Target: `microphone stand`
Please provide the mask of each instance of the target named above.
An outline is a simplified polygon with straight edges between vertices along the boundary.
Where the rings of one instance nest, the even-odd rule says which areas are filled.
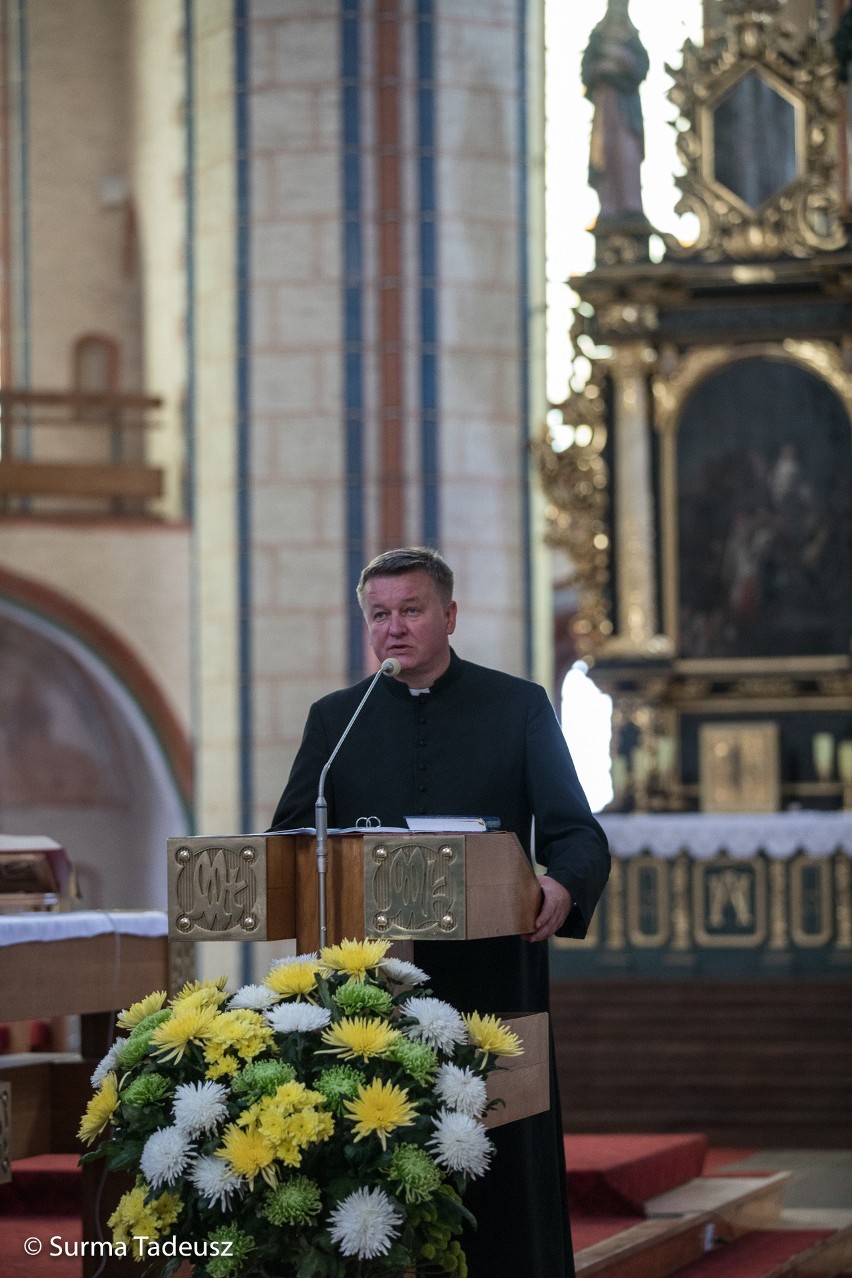
[[[316,846],[316,859],[318,883],[319,943],[320,949],[327,945],[327,917],[328,811],[324,791],[326,778],[331,765],[370,695],[382,675],[395,676],[400,673],[400,664],[396,659],[390,658],[383,662],[371,682],[328,760],[321,771],[315,808]]]

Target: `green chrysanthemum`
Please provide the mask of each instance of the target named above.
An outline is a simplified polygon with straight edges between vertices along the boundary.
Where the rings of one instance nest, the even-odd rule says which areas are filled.
[[[130,1040],[144,1035],[148,1035],[161,1024],[168,1020],[173,1014],[171,1008],[165,1008],[154,1012],[147,1016],[133,1028],[130,1035]]]
[[[427,1083],[438,1068],[439,1061],[434,1051],[426,1045],[401,1036],[392,1046],[388,1052],[388,1058],[400,1064],[408,1075],[421,1085]]]
[[[324,1097],[329,1110],[336,1114],[342,1114],[344,1102],[355,1097],[364,1081],[364,1076],[354,1067],[346,1065],[337,1065],[326,1070],[314,1081],[313,1088]]]
[[[295,1080],[296,1072],[292,1066],[276,1060],[255,1060],[246,1065],[234,1078],[231,1087],[234,1092],[247,1097],[252,1104],[263,1096],[272,1096],[280,1086]]]
[[[388,1015],[393,1007],[392,995],[388,991],[378,986],[364,983],[350,979],[335,992],[334,999],[348,1017],[367,1014]]]
[[[262,1208],[263,1215],[274,1225],[280,1226],[291,1225],[310,1225],[321,1212],[322,1202],[319,1187],[315,1181],[305,1176],[297,1176],[281,1184],[267,1195]]]
[[[155,1072],[142,1075],[131,1082],[123,1091],[121,1097],[122,1103],[140,1107],[161,1102],[172,1092],[173,1085],[167,1077]]]
[[[441,1174],[437,1166],[424,1150],[414,1145],[402,1143],[395,1148],[388,1173],[388,1179],[398,1185],[402,1197],[409,1203],[421,1202],[430,1198],[441,1184]]]
[[[255,1248],[255,1243],[250,1236],[234,1225],[224,1225],[211,1232],[208,1241],[212,1243],[230,1243],[230,1255],[217,1255],[206,1262],[206,1270],[212,1278],[229,1278],[233,1275],[240,1273],[249,1254]],[[208,1256],[213,1249],[208,1246]]]
[[[117,1055],[116,1065],[123,1071],[129,1071],[141,1061],[148,1052],[150,1041],[150,1032],[146,1034],[132,1034],[122,1045]]]

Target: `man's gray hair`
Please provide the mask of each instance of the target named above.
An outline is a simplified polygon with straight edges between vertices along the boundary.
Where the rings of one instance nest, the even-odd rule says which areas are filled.
[[[403,547],[389,550],[375,557],[362,571],[357,588],[358,601],[363,607],[363,595],[365,587],[370,580],[379,577],[396,576],[417,571],[424,571],[433,579],[443,604],[448,605],[453,599],[454,575],[449,566],[438,552],[429,547]]]

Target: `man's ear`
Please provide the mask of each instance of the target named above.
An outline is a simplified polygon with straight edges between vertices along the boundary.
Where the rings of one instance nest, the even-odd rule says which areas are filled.
[[[452,635],[456,629],[457,609],[457,605],[455,601],[451,601],[446,610],[447,626],[447,634]]]

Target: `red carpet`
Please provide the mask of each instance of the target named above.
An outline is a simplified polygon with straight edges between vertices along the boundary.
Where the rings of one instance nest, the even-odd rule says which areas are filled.
[[[0,1273],[3,1278],[81,1278],[83,1263],[80,1256],[50,1255],[52,1246],[74,1248],[82,1239],[80,1218],[66,1215],[55,1217],[41,1215],[8,1217],[0,1213]],[[24,1249],[25,1240],[34,1238],[40,1240],[43,1248],[38,1257],[27,1254]],[[58,1239],[55,1244],[50,1243],[53,1238]]]
[[[56,1248],[74,1250],[82,1238],[80,1215],[80,1173],[75,1155],[47,1155],[13,1162],[13,1181],[0,1187],[0,1275],[4,1278],[82,1278],[82,1257],[50,1254]],[[42,1243],[42,1251],[37,1257],[24,1251],[25,1240],[36,1238]]]
[[[638,1214],[622,1215],[593,1214],[574,1209],[571,1214],[571,1229],[573,1248],[575,1253],[621,1233],[639,1223],[644,1218]]]
[[[605,1215],[637,1213],[641,1215],[645,1201],[702,1175],[707,1149],[706,1137],[698,1134],[680,1135],[568,1135],[565,1140],[569,1203],[585,1212]]]
[[[81,1204],[80,1171],[76,1155],[53,1155],[17,1160],[13,1165],[13,1180],[7,1184],[0,1185],[0,1219],[11,1214],[34,1215],[79,1215]]]
[[[762,1278],[770,1270],[832,1235],[832,1231],[806,1231],[770,1230],[754,1232],[730,1244],[719,1246],[705,1257],[678,1271],[677,1278]]]

